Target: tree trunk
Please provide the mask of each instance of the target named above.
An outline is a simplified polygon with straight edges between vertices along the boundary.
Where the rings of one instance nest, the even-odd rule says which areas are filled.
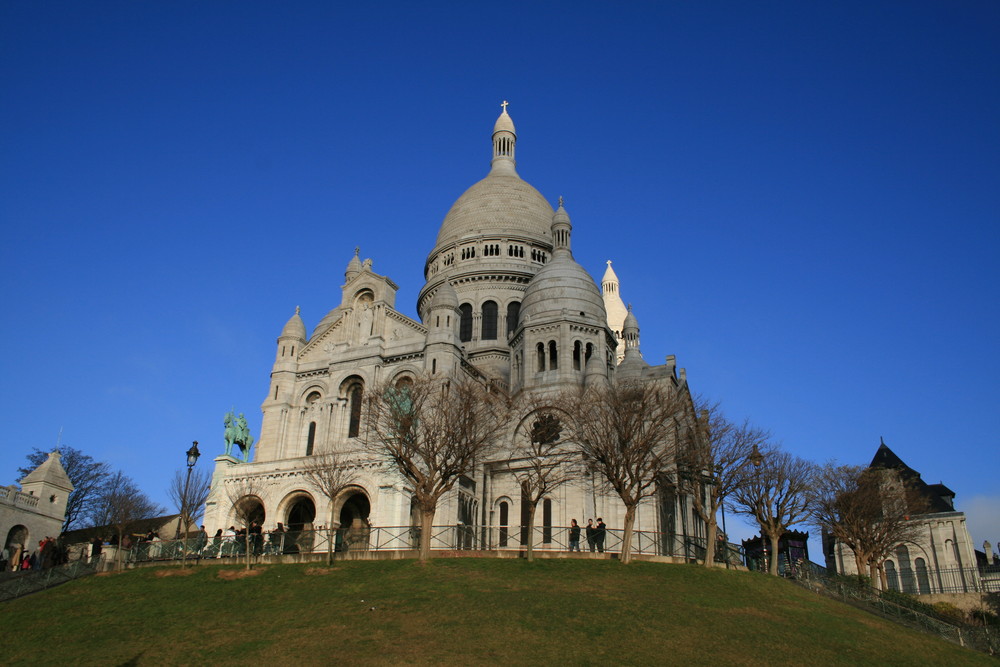
[[[878,573],[879,573],[880,589],[884,591],[888,589],[888,584],[887,577],[883,561],[877,565]]]
[[[717,522],[713,514],[707,522],[707,540],[704,561],[704,566],[708,568],[714,567],[715,550],[717,535]]]
[[[769,573],[774,576],[778,575],[778,547],[780,536],[775,530],[774,533],[769,535],[771,546],[771,561],[769,565]]]
[[[857,575],[859,580],[863,578],[866,567],[865,563],[866,559],[859,553],[855,551],[855,562],[857,571]]]
[[[428,510],[420,507],[421,532],[420,534],[419,561],[425,561],[429,560],[431,551],[431,537],[432,527],[435,509]]]
[[[878,569],[877,565],[873,559],[869,564],[869,573],[870,581],[869,585],[873,588],[878,589],[879,586]]]
[[[623,533],[623,540],[620,560],[624,564],[631,562],[631,547],[636,507],[635,505],[629,505],[626,509]]]
[[[533,548],[534,536],[533,534],[535,513],[537,508],[536,503],[529,501],[528,506],[527,536],[526,545],[526,557],[529,562],[532,562],[534,558],[533,553]]]
[[[249,570],[251,569],[251,543],[249,529],[248,525],[245,530],[245,536],[244,536],[246,547],[246,569]]]
[[[332,509],[330,519],[328,526],[328,544],[327,548],[328,554],[328,566],[332,566],[333,562],[333,549],[335,536],[334,521],[334,513]]]

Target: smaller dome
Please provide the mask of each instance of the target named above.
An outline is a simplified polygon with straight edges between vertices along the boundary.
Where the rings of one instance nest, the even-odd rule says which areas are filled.
[[[516,134],[515,128],[512,119],[508,114],[505,106],[497,120],[494,127],[494,133],[502,131],[507,131]]]
[[[457,309],[459,306],[459,301],[457,293],[453,286],[446,280],[436,291],[430,303],[430,309],[441,308],[448,308]]]
[[[345,279],[349,280],[362,271],[362,264],[359,258],[359,254],[360,248],[356,246],[354,255],[347,265],[345,272]]]
[[[300,308],[297,306],[294,314],[285,325],[281,333],[280,338],[293,338],[306,341],[306,329],[303,321],[300,315]]]
[[[563,252],[555,255],[536,275],[527,287],[521,306],[521,318],[536,322],[538,317],[547,313],[560,314],[564,311],[571,315],[581,315],[602,326],[606,326],[606,313],[600,292],[595,282],[585,269],[574,260],[569,252]]]
[[[634,329],[638,332],[638,325],[637,320],[630,306],[623,324],[623,330]]]

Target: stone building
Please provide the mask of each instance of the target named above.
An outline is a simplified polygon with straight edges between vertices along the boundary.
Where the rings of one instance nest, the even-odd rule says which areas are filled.
[[[897,545],[884,565],[887,583],[890,589],[912,594],[953,593],[975,591],[980,588],[974,545],[967,529],[965,514],[954,507],[955,493],[942,483],[930,484],[924,482],[920,474],[903,461],[882,441],[869,467],[883,471],[898,485],[902,483],[909,484],[924,499],[925,509],[909,518],[919,526],[919,533],[913,541]],[[828,535],[823,535],[824,549],[828,568],[842,574],[857,574],[853,551]]]
[[[298,308],[281,330],[264,402],[261,433],[252,460],[246,464],[226,455],[218,458],[204,522],[211,531],[235,522],[229,490],[240,480],[255,480],[254,502],[266,529],[280,522],[294,529],[319,527],[330,523],[361,529],[411,526],[411,494],[397,475],[359,453],[364,395],[368,388],[409,375],[469,375],[515,395],[524,392],[543,394],[621,376],[663,384],[691,399],[683,369],[677,370],[671,355],[665,365],[651,366],[641,358],[637,317],[623,306],[618,278],[608,264],[601,289],[573,256],[574,228],[561,199],[555,208],[515,170],[516,131],[505,104],[492,132],[492,158],[488,174],[465,191],[449,209],[427,254],[414,320],[396,308],[397,285],[356,251],[346,266],[340,300],[309,333]],[[501,461],[483,461],[438,508],[435,525],[488,525],[504,532],[521,523],[522,504],[518,485]],[[625,510],[616,496],[604,494],[592,479],[563,488],[539,507],[539,525],[547,528],[569,526],[570,520],[603,517],[610,528],[621,528]],[[689,504],[666,489],[640,507],[635,529],[681,536],[703,536],[704,528],[692,515]],[[332,503],[308,486],[301,469],[307,458],[332,449],[342,453],[354,468],[359,483]]]
[[[46,537],[58,537],[62,531],[69,494],[74,488],[62,465],[59,451],[53,451],[39,466],[20,481],[20,489],[16,484],[0,488],[0,535],[4,535],[4,545],[13,553],[18,546],[33,550]]]

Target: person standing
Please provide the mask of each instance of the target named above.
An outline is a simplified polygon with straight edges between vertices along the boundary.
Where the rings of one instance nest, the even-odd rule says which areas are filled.
[[[602,518],[599,517],[595,532],[595,541],[598,552],[603,553],[606,536],[607,528]]]
[[[581,529],[576,520],[577,519],[572,519],[569,534],[569,551],[571,552],[575,551],[580,552],[580,544]]]
[[[593,525],[593,519],[588,519],[588,523],[585,530],[585,534],[589,549],[590,553],[595,551],[595,540],[596,530]]]

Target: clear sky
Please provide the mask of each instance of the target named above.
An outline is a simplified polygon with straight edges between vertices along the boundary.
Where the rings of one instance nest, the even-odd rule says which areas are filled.
[[[1000,299],[1000,2],[734,3],[531,3],[13,2],[0,3],[0,282],[3,294],[0,483],[13,483],[28,450],[64,442],[123,469],[160,501],[191,440],[201,441],[204,467],[222,452],[223,413],[244,410],[257,434],[277,337],[298,304],[309,330],[339,301],[343,272],[355,245],[400,286],[396,307],[412,317],[426,256],[450,204],[488,170],[492,125],[505,98],[518,130],[518,172],[554,204],[562,195],[574,223],[574,255],[598,280],[610,258],[639,320],[643,355],[653,364],[674,353],[695,391],[722,402],[732,417],[765,426],[788,450],[815,460],[868,463],[881,438],[928,482],[946,482],[969,517],[974,542],[1000,541],[1000,357],[997,352]]]

